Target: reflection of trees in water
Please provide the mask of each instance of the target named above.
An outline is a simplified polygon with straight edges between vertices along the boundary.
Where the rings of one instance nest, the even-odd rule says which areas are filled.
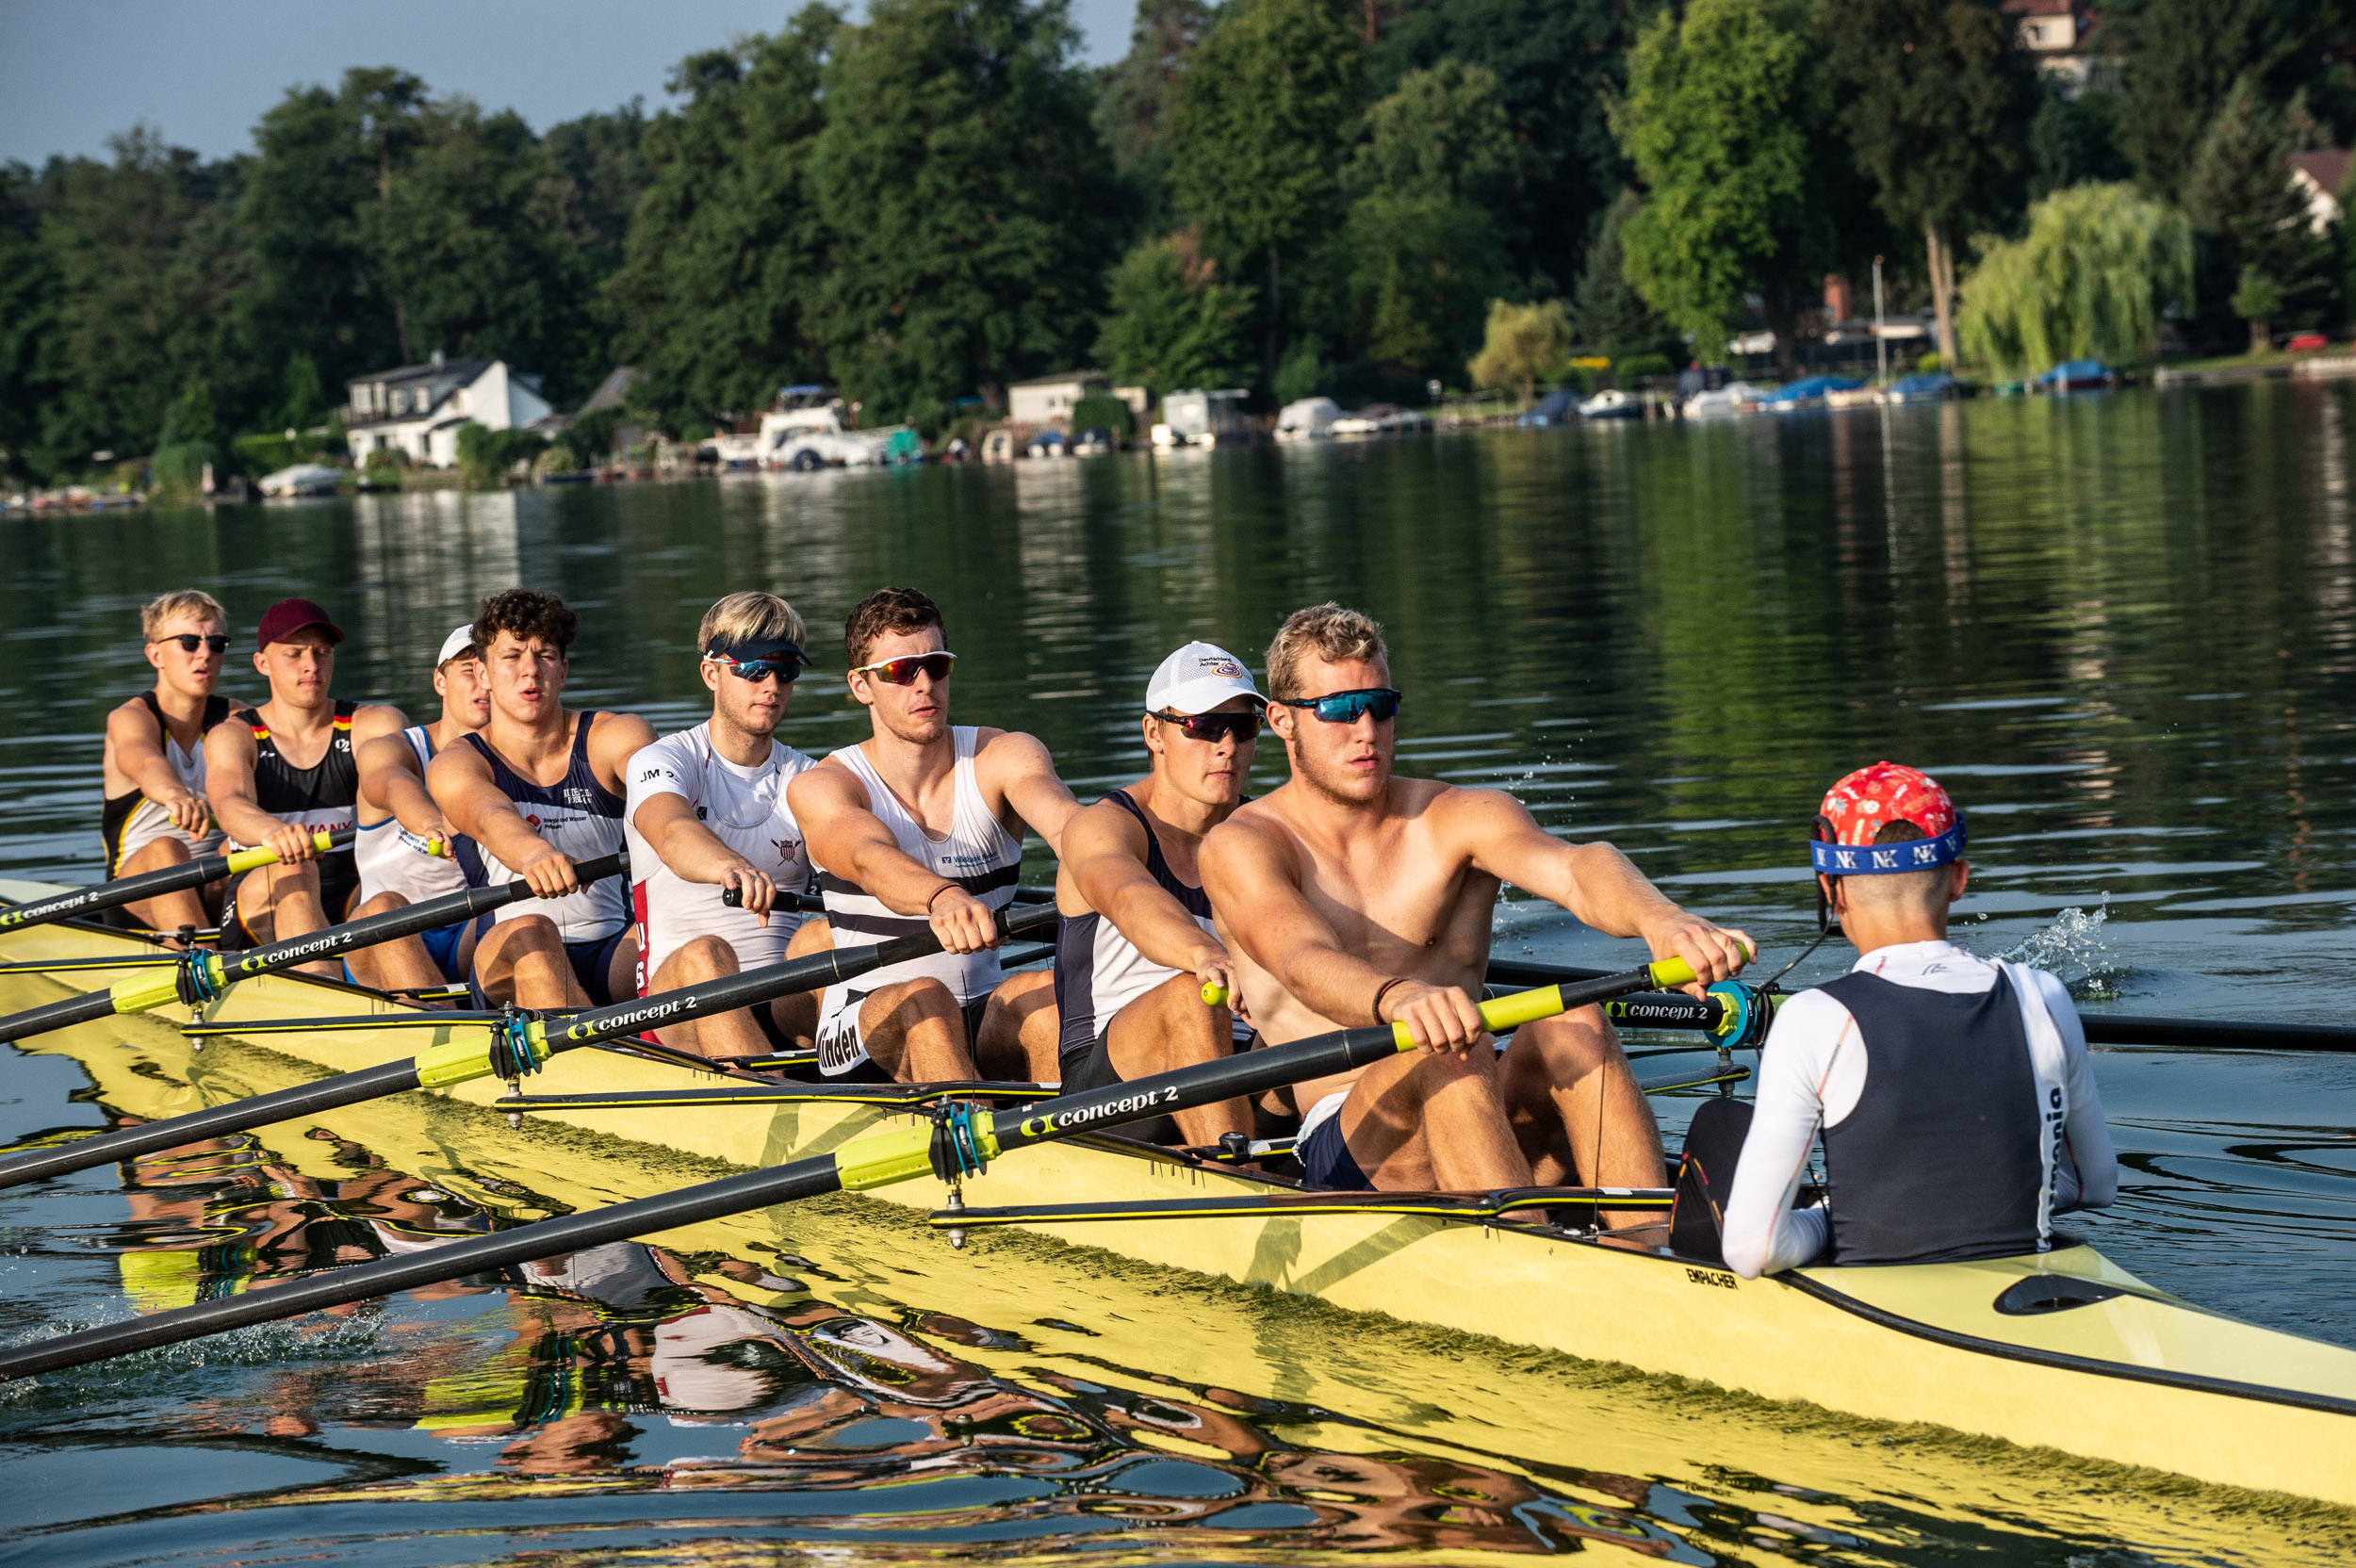
[[[455,1444],[496,1444],[489,1472],[422,1483],[438,1499],[513,1494],[515,1484],[560,1477],[606,1490],[858,1492],[894,1487],[893,1513],[930,1530],[1031,1526],[1089,1532],[1214,1528],[1228,1545],[1261,1537],[1298,1546],[1544,1552],[1599,1538],[1665,1554],[1674,1539],[1656,1525],[1493,1465],[1399,1449],[1390,1434],[1362,1428],[1377,1451],[1344,1453],[1299,1445],[1284,1430],[1348,1424],[1323,1410],[1109,1367],[1105,1382],[1046,1368],[1010,1379],[964,1353],[1028,1350],[1022,1335],[940,1313],[913,1312],[898,1322],[846,1311],[770,1268],[815,1268],[798,1257],[753,1262],[622,1243],[547,1258],[421,1295],[505,1293],[502,1343],[420,1343],[354,1378],[351,1368],[294,1368],[272,1373],[270,1430],[293,1438],[333,1424],[415,1427]],[[125,1256],[188,1257],[190,1298],[238,1292],[274,1276],[421,1248],[487,1228],[493,1217],[454,1194],[338,1144],[348,1178],[317,1178],[269,1163],[249,1140],[228,1139],[140,1164],[127,1187],[133,1213],[116,1238]],[[640,1465],[633,1451],[654,1423],[737,1431],[734,1456]],[[908,1483],[995,1479],[987,1500],[906,1514]],[[289,1490],[270,1502],[406,1494],[418,1482]],[[1579,1477],[1579,1489],[1641,1501],[1650,1483],[1638,1477]],[[869,1511],[846,1495],[844,1515]]]

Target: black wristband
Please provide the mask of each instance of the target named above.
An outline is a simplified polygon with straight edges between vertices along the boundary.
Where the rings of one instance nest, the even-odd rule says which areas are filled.
[[[1382,1019],[1380,1009],[1383,999],[1391,988],[1408,982],[1408,977],[1394,977],[1382,985],[1375,994],[1372,1004],[1373,1018],[1378,1024],[1386,1021]]]

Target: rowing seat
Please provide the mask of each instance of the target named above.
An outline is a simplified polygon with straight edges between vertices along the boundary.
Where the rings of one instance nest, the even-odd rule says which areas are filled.
[[[1682,1166],[1676,1186],[1670,1222],[1669,1249],[1679,1257],[1723,1266],[1722,1226],[1725,1207],[1731,1195],[1735,1172],[1753,1116],[1752,1102],[1723,1097],[1703,1101],[1691,1119],[1685,1140]]]

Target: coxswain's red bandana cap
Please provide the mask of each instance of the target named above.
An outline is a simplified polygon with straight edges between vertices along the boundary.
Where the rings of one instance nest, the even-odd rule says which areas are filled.
[[[1809,847],[1813,870],[1831,875],[1892,874],[1931,869],[1954,861],[1967,841],[1965,825],[1946,792],[1936,780],[1915,769],[1885,760],[1854,772],[1838,781],[1824,798]],[[1926,836],[1921,840],[1877,845],[1873,841],[1885,825],[1900,821],[1911,823]]]

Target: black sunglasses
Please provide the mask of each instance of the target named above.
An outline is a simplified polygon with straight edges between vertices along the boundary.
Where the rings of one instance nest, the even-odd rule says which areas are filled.
[[[1260,728],[1261,721],[1258,711],[1185,715],[1163,711],[1148,710],[1147,716],[1178,726],[1188,739],[1213,743],[1232,735],[1238,744],[1255,740]]]
[[[224,635],[172,634],[156,639],[157,643],[175,643],[185,652],[193,654],[201,645],[216,655],[224,652],[230,640]]]
[[[1275,700],[1292,708],[1310,710],[1321,721],[1338,724],[1354,724],[1361,716],[1371,715],[1378,723],[1392,720],[1399,710],[1403,694],[1395,689],[1380,688],[1347,691],[1312,698],[1279,698]]]

